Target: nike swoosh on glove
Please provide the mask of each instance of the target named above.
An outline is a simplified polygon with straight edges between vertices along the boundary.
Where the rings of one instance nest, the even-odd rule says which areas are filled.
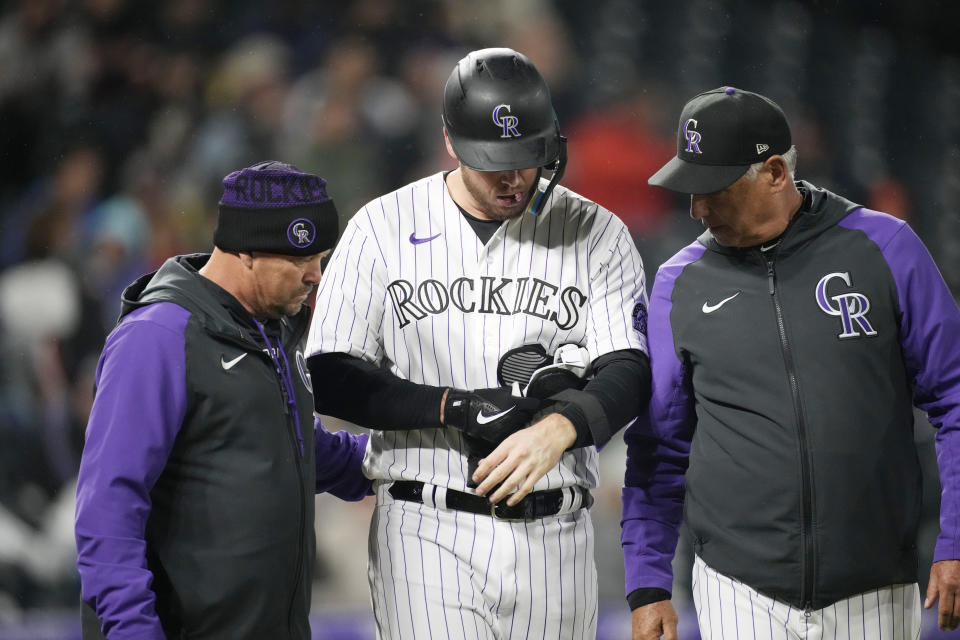
[[[499,387],[470,391],[450,389],[444,407],[444,425],[458,429],[468,436],[481,439],[494,444],[498,444],[509,435],[529,424],[532,417],[540,408],[541,403],[539,399],[512,395],[513,391],[507,387]]]

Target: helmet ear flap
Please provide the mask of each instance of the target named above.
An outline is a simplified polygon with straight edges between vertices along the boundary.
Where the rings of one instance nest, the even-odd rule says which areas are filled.
[[[567,162],[567,139],[561,135],[559,137],[559,153],[557,158],[554,162],[542,167],[546,170],[554,172],[547,186],[541,189],[539,188],[531,199],[527,207],[527,212],[533,215],[539,214],[548,199],[554,188],[562,178],[564,173]]]

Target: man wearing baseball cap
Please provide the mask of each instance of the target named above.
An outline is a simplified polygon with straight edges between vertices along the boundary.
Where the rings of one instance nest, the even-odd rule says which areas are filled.
[[[143,276],[124,291],[120,321],[107,339],[97,368],[96,391],[79,472],[75,528],[83,604],[83,638],[133,639],[190,638],[310,638],[308,618],[314,559],[314,492],[329,491],[346,500],[360,500],[372,489],[360,468],[367,437],[327,432],[313,415],[312,387],[302,350],[311,310],[304,304],[321,278],[320,262],[336,242],[339,219],[323,179],[273,160],[232,172],[224,179],[213,253],[170,257],[157,272]]]
[[[648,327],[653,377],[651,404],[624,436],[629,449],[623,499],[622,542],[634,639],[676,638],[677,615],[669,601],[673,580],[671,563],[683,519],[695,554],[692,588],[702,638],[740,637],[849,638],[917,638],[920,632],[917,536],[921,499],[921,472],[913,442],[914,406],[924,411],[935,429],[942,487],[941,524],[923,607],[939,602],[939,627],[954,630],[960,619],[960,312],[927,249],[904,221],[861,206],[803,180],[794,180],[797,153],[784,112],[767,97],[730,86],[695,95],[684,107],[679,121],[677,155],[648,180],[652,184],[690,195],[690,215],[705,226],[703,234],[661,266],[653,286]]]

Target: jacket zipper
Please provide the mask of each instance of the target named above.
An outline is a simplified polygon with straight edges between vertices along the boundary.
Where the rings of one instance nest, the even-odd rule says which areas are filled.
[[[802,408],[797,372],[785,327],[782,308],[776,285],[776,276],[773,257],[763,255],[767,268],[769,291],[774,303],[781,348],[784,358],[797,424],[801,471],[801,534],[803,558],[801,581],[801,593],[803,608],[807,611],[811,610],[814,594],[815,574],[813,528],[813,504],[812,477],[804,415]]]
[[[280,388],[281,398],[283,402],[285,418],[288,426],[287,433],[295,463],[296,482],[298,487],[298,535],[296,565],[292,590],[288,607],[288,634],[290,638],[294,638],[294,614],[297,596],[299,591],[303,566],[304,525],[305,513],[305,492],[303,480],[302,458],[304,454],[298,444],[296,433],[299,427],[297,423],[298,414],[291,410],[291,405],[296,402],[296,398],[290,397],[276,358],[271,358],[274,362]],[[283,341],[278,339],[276,349],[284,349]],[[274,345],[264,336],[267,341],[268,349],[274,349]]]
[[[298,536],[296,566],[288,610],[288,630],[290,639],[294,637],[294,614],[297,596],[299,591],[303,566],[304,522],[305,512],[304,504],[305,492],[303,480],[302,455],[295,432],[299,425],[294,424],[297,416],[290,408],[291,402],[296,402],[296,398],[289,399],[286,386],[280,379],[280,386],[281,396],[284,403],[284,411],[288,426],[287,433],[295,462],[296,476],[299,500],[298,505]],[[279,339],[277,349],[285,348]]]
[[[299,413],[296,409],[296,397],[289,397],[295,392],[291,385],[288,394],[288,387],[279,364],[279,360],[272,352],[274,346],[262,327],[257,323],[266,345],[277,376],[287,424],[289,428],[286,430],[295,462],[296,481],[298,488],[298,536],[296,565],[292,590],[288,607],[288,634],[289,638],[294,638],[294,612],[302,575],[304,555],[304,549],[305,491],[303,479],[303,442],[299,435]],[[284,345],[282,339],[278,337],[276,349],[284,350]],[[300,338],[302,332],[296,335],[296,342]]]
[[[305,492],[303,481],[302,463],[297,442],[292,430],[288,429],[288,436],[295,460],[299,500],[298,537],[296,570],[294,576],[293,587],[288,610],[288,626],[290,638],[294,638],[294,613],[297,595],[300,589],[301,575],[303,567],[304,524],[305,508],[304,510]],[[288,410],[287,415],[293,416]]]

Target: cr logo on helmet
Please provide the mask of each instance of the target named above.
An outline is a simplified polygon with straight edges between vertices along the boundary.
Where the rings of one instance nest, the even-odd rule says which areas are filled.
[[[501,116],[501,110],[505,108],[508,113],[512,110],[509,104],[500,104],[494,108],[492,115],[493,122],[499,127],[502,127],[503,132],[500,137],[503,138],[520,137],[521,133],[516,128],[519,122],[518,117],[511,115]]]

